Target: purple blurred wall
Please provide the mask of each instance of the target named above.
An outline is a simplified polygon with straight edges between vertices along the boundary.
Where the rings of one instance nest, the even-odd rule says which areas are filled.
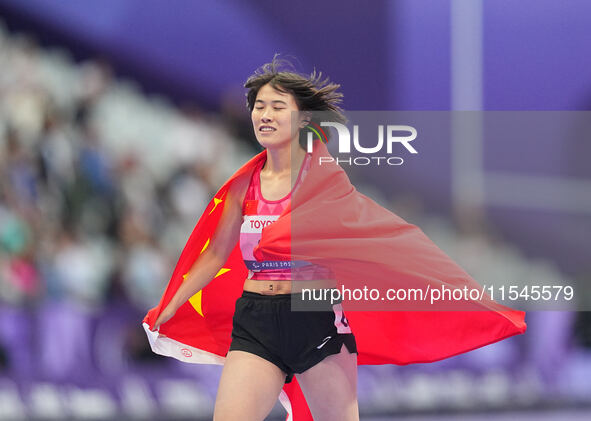
[[[370,7],[362,7],[355,0],[347,0],[336,3],[306,0],[295,3],[266,0],[245,2],[236,0],[208,1],[176,0],[175,5],[152,0],[106,0],[98,2],[66,2],[54,0],[0,0],[0,12],[16,25],[31,24],[45,30],[37,33],[41,38],[60,35],[62,39],[74,41],[79,48],[111,58],[117,67],[150,85],[158,84],[168,94],[191,97],[213,108],[219,106],[220,97],[228,88],[241,86],[249,74],[262,64],[269,61],[275,52],[295,55],[300,61],[304,72],[315,66],[343,85],[346,100],[345,107],[352,109],[384,109],[387,105],[387,88],[382,85],[387,79],[387,62],[388,40],[386,36],[386,0],[373,0]]]

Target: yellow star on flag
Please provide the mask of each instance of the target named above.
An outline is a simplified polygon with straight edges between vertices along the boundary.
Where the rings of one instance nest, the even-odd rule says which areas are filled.
[[[210,241],[210,239],[208,238],[203,247],[200,253],[200,254],[203,253],[208,246]]]
[[[197,293],[192,296],[189,300],[190,303],[197,312],[203,317],[204,317],[203,311],[202,308],[202,290],[199,290]],[[232,269],[226,268],[221,268],[215,276],[214,278],[219,276],[231,270]],[[183,275],[183,279],[186,279],[190,273],[186,273],[188,274]]]
[[[213,199],[214,201],[214,206],[209,213],[209,214],[213,213],[213,212],[217,206],[217,205],[223,201],[224,200],[220,199],[214,197]]]

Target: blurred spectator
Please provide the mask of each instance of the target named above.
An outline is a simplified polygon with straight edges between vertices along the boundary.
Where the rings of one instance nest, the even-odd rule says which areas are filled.
[[[154,306],[159,300],[170,274],[170,261],[166,259],[150,231],[150,221],[146,220],[141,213],[128,208],[125,212],[121,221],[121,230],[120,234],[122,241],[121,281],[129,302],[141,311]]]

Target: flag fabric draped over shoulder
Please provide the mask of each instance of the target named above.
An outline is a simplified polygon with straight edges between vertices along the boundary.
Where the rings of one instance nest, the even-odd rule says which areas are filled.
[[[331,269],[340,285],[351,287],[364,285],[403,288],[414,286],[433,288],[478,288],[479,284],[441,250],[417,227],[405,221],[357,191],[340,166],[325,159],[319,165],[319,157],[331,157],[326,147],[320,140],[315,139],[310,170],[288,206],[277,220],[263,229],[261,240],[253,252],[256,260],[304,260],[326,265]],[[456,355],[525,332],[524,312],[504,307],[486,296],[482,300],[450,304],[444,309],[431,310],[427,305],[415,308],[401,307],[396,311],[382,307],[377,309],[372,303],[356,303],[346,315],[357,341],[358,364],[403,364],[432,362]],[[230,342],[235,302],[240,297],[247,272],[237,243],[228,259],[211,282],[182,305],[169,321],[161,325],[159,331],[152,331],[157,317],[170,301],[199,256],[207,247],[218,226],[230,185],[240,176],[249,177],[257,164],[266,159],[266,149],[252,158],[233,174],[216,193],[198,221],[183,250],[159,304],[148,312],[142,323],[153,351],[185,362],[223,364]],[[279,399],[288,412],[287,420],[300,421],[313,420],[299,385],[295,378],[282,389]],[[348,302],[344,300],[343,305],[346,312]]]

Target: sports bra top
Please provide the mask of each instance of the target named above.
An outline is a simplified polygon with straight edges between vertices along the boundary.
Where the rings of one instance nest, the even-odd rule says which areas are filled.
[[[259,280],[304,280],[335,279],[331,271],[327,268],[310,262],[289,260],[285,261],[257,261],[253,255],[254,248],[259,242],[263,228],[276,221],[289,204],[292,195],[302,182],[310,168],[311,158],[311,153],[307,153],[301,166],[295,184],[289,194],[278,200],[267,200],[262,196],[260,182],[260,173],[265,161],[261,162],[254,171],[242,205],[243,222],[241,226],[239,243],[245,265],[248,269],[248,279]]]

